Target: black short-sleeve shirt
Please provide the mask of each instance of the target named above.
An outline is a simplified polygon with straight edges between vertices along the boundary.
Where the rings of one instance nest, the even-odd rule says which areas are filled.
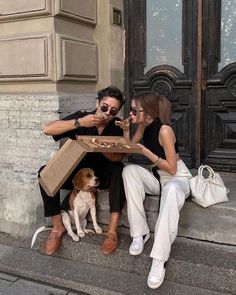
[[[99,136],[96,126],[92,127],[80,127],[76,129],[63,133],[59,135],[53,136],[54,140],[57,141],[61,139],[67,138],[76,139],[77,134],[78,135],[90,135]],[[109,162],[109,160],[101,153],[88,153],[85,157],[86,162],[91,168],[95,167],[99,167],[99,165],[103,165]],[[120,127],[115,125],[115,121],[120,121],[120,118],[116,117],[114,117],[107,125],[104,129],[100,135],[101,136],[123,136],[123,131]],[[96,110],[95,110],[91,112],[82,111],[78,111],[62,119],[63,120],[69,120],[81,118],[89,114],[95,114]]]

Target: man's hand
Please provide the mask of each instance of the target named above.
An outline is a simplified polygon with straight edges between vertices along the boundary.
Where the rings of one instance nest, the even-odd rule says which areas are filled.
[[[99,125],[104,122],[104,119],[103,119],[97,115],[93,114],[88,114],[90,115],[87,115],[81,118],[79,118],[80,125],[83,127],[93,127]]]

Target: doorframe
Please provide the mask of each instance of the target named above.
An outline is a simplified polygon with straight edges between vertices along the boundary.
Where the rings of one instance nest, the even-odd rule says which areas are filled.
[[[195,157],[196,167],[200,166],[201,162],[201,138],[202,122],[201,118],[202,114],[202,97],[204,89],[204,87],[203,82],[204,84],[203,75],[203,41],[202,39],[203,35],[203,0],[197,0],[197,57],[196,64],[197,62],[196,79],[196,87],[195,94],[196,92],[195,107],[195,119],[196,117],[195,126],[195,145],[196,143]]]

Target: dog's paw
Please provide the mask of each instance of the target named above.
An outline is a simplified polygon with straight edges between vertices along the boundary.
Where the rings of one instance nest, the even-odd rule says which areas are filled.
[[[80,238],[85,237],[85,232],[81,231],[77,233],[79,237],[82,237]]]
[[[96,233],[92,230],[90,229],[85,229],[84,232],[87,234],[91,233],[93,234]]]
[[[102,232],[102,228],[100,228],[99,226],[94,228],[96,233],[99,234],[103,233]]]
[[[72,239],[76,242],[78,242],[80,238],[78,237],[80,236],[75,235],[71,237],[73,238]]]

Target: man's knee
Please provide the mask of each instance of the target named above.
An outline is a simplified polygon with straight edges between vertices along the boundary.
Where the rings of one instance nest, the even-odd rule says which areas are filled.
[[[40,174],[42,170],[47,166],[45,165],[41,167],[40,168],[38,171],[38,178],[40,178]]]

